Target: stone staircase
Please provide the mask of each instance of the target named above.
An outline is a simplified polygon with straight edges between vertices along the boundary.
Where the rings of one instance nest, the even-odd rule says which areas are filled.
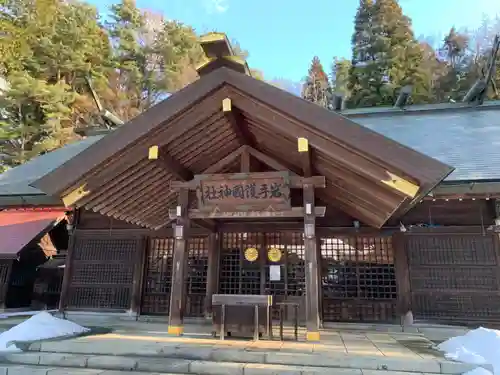
[[[5,353],[0,356],[0,375],[61,375],[65,374],[82,375],[160,374],[243,375],[311,375],[315,374],[364,375],[462,374],[479,366],[458,363],[430,356],[426,357],[384,356],[338,353],[332,348],[305,343],[290,343],[284,347],[282,343],[265,341],[234,347],[225,341],[220,342],[187,338],[176,342],[137,336],[136,340],[127,340],[109,335],[110,339],[98,339],[84,338],[60,341],[34,343],[26,346],[25,351],[17,353]],[[491,371],[491,366],[485,367]]]

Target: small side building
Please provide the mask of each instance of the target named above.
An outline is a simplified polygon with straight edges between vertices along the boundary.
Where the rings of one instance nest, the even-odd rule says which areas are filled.
[[[91,137],[50,153],[40,156],[21,166],[11,169],[0,175],[0,301],[2,309],[57,308],[64,269],[51,267],[56,259],[63,262],[69,245],[68,218],[72,216],[71,210],[66,209],[60,199],[49,197],[29,184],[60,165],[96,141],[100,137]]]

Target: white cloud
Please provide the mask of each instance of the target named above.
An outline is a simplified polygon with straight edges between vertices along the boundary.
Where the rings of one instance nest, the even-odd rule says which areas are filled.
[[[229,0],[205,0],[205,6],[208,13],[225,13],[229,8]]]

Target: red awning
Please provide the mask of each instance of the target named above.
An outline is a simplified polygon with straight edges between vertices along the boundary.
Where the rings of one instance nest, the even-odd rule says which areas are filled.
[[[55,222],[61,219],[65,216],[65,210],[59,209],[53,209],[49,210],[10,210],[0,211],[0,258],[13,258],[17,257],[18,253],[36,237],[51,228]]]

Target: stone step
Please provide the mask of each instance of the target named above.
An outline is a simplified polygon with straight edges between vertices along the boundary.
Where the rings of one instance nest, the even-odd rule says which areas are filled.
[[[200,372],[196,374],[191,373],[187,374],[160,372],[129,371],[96,369],[67,367],[43,366],[26,365],[0,365],[0,375],[197,375],[214,374],[210,372]],[[272,369],[264,370],[256,368],[245,368],[243,374],[248,375],[252,374],[265,375],[269,374],[276,375],[317,375],[315,374],[358,375],[435,375],[430,373],[410,372],[399,372],[372,370],[334,369],[319,373],[317,372],[312,372],[304,368],[300,369],[286,368],[282,366]],[[215,375],[224,375],[236,373],[237,372],[229,372],[222,370]]]
[[[10,365],[4,366],[0,365],[0,375],[131,375],[131,371],[120,371],[112,370],[92,369],[84,368],[80,369],[68,367],[39,366],[27,365]],[[174,374],[151,372],[134,372],[135,375],[181,375],[179,374]]]
[[[66,346],[66,351],[7,353],[0,355],[0,363],[24,365],[60,366],[69,367],[129,371],[164,372],[180,374],[231,375],[265,375],[289,373],[298,374],[323,374],[340,373],[348,375],[362,375],[367,371],[406,372],[458,375],[479,367],[478,365],[472,365],[443,360],[421,359],[407,359],[343,354],[284,352],[271,352],[228,349],[211,349],[182,347],[178,348],[172,347],[170,352],[146,352],[138,353],[131,348],[127,351],[122,349],[118,355],[119,346],[115,344],[115,349],[102,350],[102,346],[91,351],[88,345],[80,346],[78,354],[78,345]],[[485,367],[491,370],[491,365]]]
[[[198,361],[168,358],[155,358],[111,356],[89,356],[70,354],[66,355],[61,353],[17,353],[1,356],[0,374],[11,375],[61,375],[65,374],[78,375],[120,375],[126,373],[139,375],[143,374],[210,375],[326,375],[334,374],[341,375],[418,375],[426,374],[433,375],[438,374],[415,368],[410,371],[404,371],[388,369],[371,369],[330,367],[249,363]]]

